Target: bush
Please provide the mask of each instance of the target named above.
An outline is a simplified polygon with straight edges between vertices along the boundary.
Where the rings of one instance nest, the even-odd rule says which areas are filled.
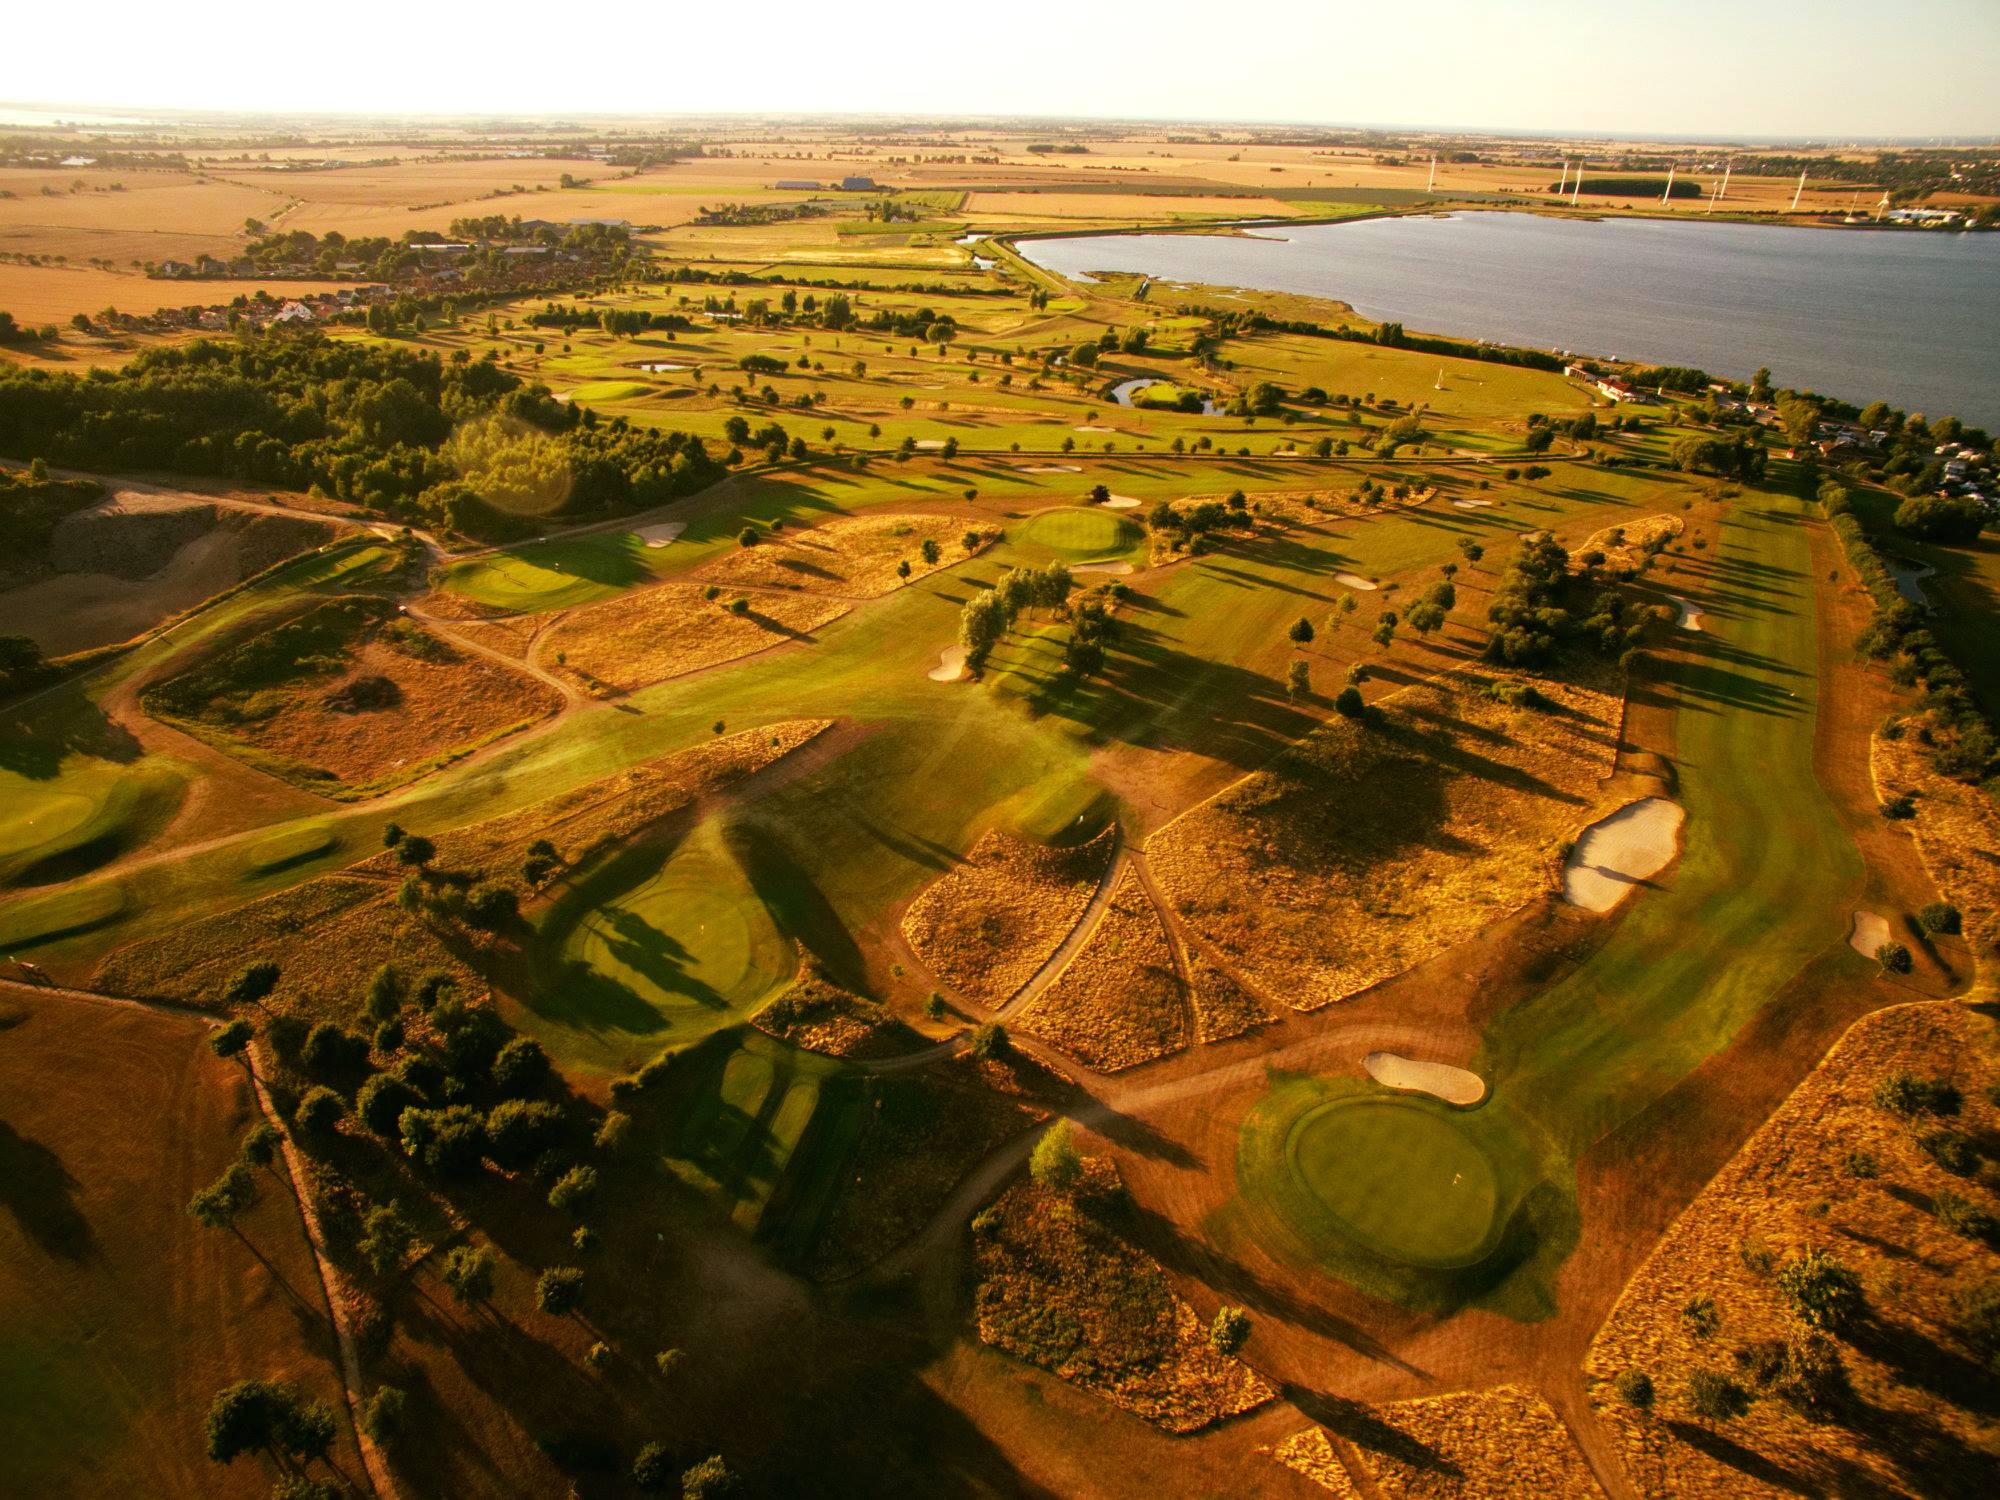
[[[1907,974],[1912,971],[1913,963],[1912,956],[1907,946],[1900,942],[1885,942],[1876,948],[1874,956],[1884,973]]]
[[[553,1316],[564,1316],[574,1311],[581,1303],[584,1274],[579,1268],[555,1267],[544,1271],[537,1281],[536,1303],[539,1310]]]
[[[1688,1382],[1688,1402],[1697,1417],[1709,1423],[1727,1422],[1746,1414],[1752,1403],[1751,1393],[1739,1383],[1721,1371],[1704,1367],[1694,1371]]]
[[[1927,935],[1958,934],[1962,929],[1962,917],[1958,908],[1948,901],[1938,900],[1925,905],[1917,915],[1918,924]]]
[[[2000,1245],[2000,1220],[1992,1212],[1952,1189],[1945,1189],[1936,1195],[1932,1206],[1940,1222],[1955,1232],[1967,1238],[1982,1241],[1990,1245]]]
[[[1252,1321],[1246,1311],[1240,1307],[1226,1306],[1218,1310],[1208,1330],[1208,1343],[1217,1353],[1233,1357],[1245,1344],[1252,1330]]]
[[[1903,1070],[1894,1070],[1878,1081],[1872,1092],[1872,1100],[1877,1107],[1906,1119],[1921,1114],[1940,1116],[1957,1116],[1962,1106],[1962,1096],[1957,1087],[1946,1080],[1919,1078]]]
[[[975,1029],[970,1040],[970,1049],[973,1056],[982,1060],[991,1060],[1005,1057],[1011,1054],[1012,1046],[1004,1026],[995,1022],[988,1022]]]
[[[517,1037],[504,1045],[495,1056],[491,1071],[493,1083],[504,1094],[515,1097],[522,1097],[538,1091],[550,1076],[551,1068],[547,1055],[538,1042],[529,1037]]]
[[[486,1117],[486,1133],[489,1152],[496,1164],[509,1171],[523,1170],[560,1141],[566,1122],[566,1115],[560,1107],[549,1102],[510,1100],[497,1105]]]
[[[608,1156],[615,1156],[621,1153],[629,1143],[632,1131],[632,1121],[628,1114],[614,1110],[606,1113],[595,1132],[593,1143],[595,1149]]]
[[[1919,1139],[1918,1145],[1937,1165],[1958,1176],[1971,1176],[1978,1170],[1979,1156],[1970,1138],[1957,1130],[1941,1129],[1927,1133]]]
[[[314,1086],[300,1099],[294,1114],[294,1121],[301,1131],[310,1135],[325,1135],[332,1132],[346,1112],[346,1106],[340,1095],[325,1086]]]
[[[385,1385],[379,1388],[366,1404],[362,1423],[363,1429],[372,1442],[383,1448],[391,1447],[401,1431],[406,1412],[407,1398],[404,1392],[397,1387]]]
[[[1810,1329],[1795,1332],[1785,1343],[1779,1371],[1773,1383],[1778,1394],[1808,1413],[1822,1417],[1841,1406],[1852,1393],[1851,1383],[1837,1344],[1823,1333]]]
[[[1811,1248],[1801,1255],[1788,1258],[1777,1273],[1776,1286],[1795,1317],[1810,1328],[1836,1333],[1853,1325],[1866,1311],[1866,1300],[1859,1278],[1831,1253]]]
[[[727,1500],[741,1493],[741,1486],[737,1478],[719,1455],[711,1455],[684,1471],[681,1480],[683,1500]]]
[[[548,1194],[549,1205],[553,1208],[580,1215],[599,1189],[599,1178],[594,1168],[587,1166],[577,1166],[569,1169],[557,1181]]]
[[[676,1477],[669,1452],[663,1444],[649,1441],[639,1452],[632,1467],[633,1484],[642,1492],[651,1493],[663,1492],[674,1486]]]
[[[1655,1401],[1655,1389],[1651,1377],[1643,1371],[1632,1369],[1621,1372],[1613,1381],[1614,1390],[1621,1400],[1639,1411],[1649,1411]]]
[[[1362,695],[1355,686],[1350,685],[1343,688],[1334,700],[1334,706],[1337,712],[1348,718],[1359,718],[1365,713],[1366,705]]]
[[[247,1048],[255,1033],[248,1022],[241,1019],[233,1019],[214,1031],[208,1038],[208,1045],[216,1056],[226,1058],[240,1054]]]
[[[2000,1359],[2000,1280],[1988,1279],[1965,1289],[1959,1296],[1957,1306],[1957,1327],[1960,1336],[1972,1350],[1989,1363]]]
[[[1029,1163],[1031,1176],[1039,1185],[1051,1191],[1065,1193],[1073,1189],[1081,1175],[1083,1164],[1081,1155],[1075,1143],[1073,1127],[1068,1120],[1058,1120],[1034,1146]]]
[[[377,1073],[365,1082],[356,1097],[356,1113],[369,1130],[386,1139],[399,1139],[402,1114],[408,1109],[422,1106],[425,1101],[419,1093],[395,1073]]]
[[[479,1170],[489,1148],[485,1124],[478,1112],[465,1105],[452,1105],[440,1110],[411,1108],[401,1114],[399,1129],[404,1152],[441,1178],[468,1178]]]
[[[323,1076],[353,1071],[365,1065],[369,1056],[369,1044],[366,1038],[331,1022],[321,1022],[311,1029],[300,1052],[300,1061],[308,1071]]]
[[[280,977],[280,967],[274,962],[263,960],[249,963],[235,976],[223,992],[224,1005],[233,1007],[255,1003],[268,996],[274,989]]]

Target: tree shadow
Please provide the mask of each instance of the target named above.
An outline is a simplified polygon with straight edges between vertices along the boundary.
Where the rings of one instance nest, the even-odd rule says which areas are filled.
[[[20,1134],[10,1123],[0,1119],[0,1202],[10,1211],[26,1236],[45,1253],[75,1263],[95,1256],[96,1244],[93,1229],[75,1201],[78,1185],[55,1152],[40,1142]]]

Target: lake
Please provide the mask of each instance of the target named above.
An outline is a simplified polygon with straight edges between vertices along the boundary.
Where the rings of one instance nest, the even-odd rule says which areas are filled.
[[[1466,212],[1324,225],[1261,226],[1245,236],[1153,234],[1022,240],[1018,248],[1033,262],[1068,276],[1119,270],[1181,281],[1307,294],[1342,300],[1370,319],[1401,321],[1415,331],[1693,366],[1742,379],[1767,364],[1777,385],[1817,391],[1861,404],[1877,399],[1934,418],[1951,413],[1990,431],[2000,430],[2000,234],[1842,231],[1791,226],[1558,219],[1522,213]]]

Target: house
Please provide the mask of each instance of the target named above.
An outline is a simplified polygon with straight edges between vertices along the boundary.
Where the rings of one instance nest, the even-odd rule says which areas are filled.
[[[1597,381],[1596,386],[1598,393],[1615,403],[1634,404],[1651,404],[1654,399],[1651,394],[1641,391],[1616,377],[1607,377]]]
[[[1572,361],[1563,367],[1563,374],[1566,378],[1578,380],[1593,380],[1592,372],[1580,361]]]
[[[848,176],[841,179],[839,189],[845,192],[873,192],[878,190],[878,185],[872,177],[862,176]]]
[[[272,321],[274,325],[289,325],[300,324],[309,325],[316,321],[316,316],[313,311],[302,303],[297,301],[291,301],[286,303]]]
[[[819,181],[799,179],[780,179],[774,184],[775,190],[784,191],[796,191],[817,192],[822,189],[822,185]]]
[[[467,242],[413,242],[406,248],[419,253],[446,256],[462,255],[471,252],[475,246]]]

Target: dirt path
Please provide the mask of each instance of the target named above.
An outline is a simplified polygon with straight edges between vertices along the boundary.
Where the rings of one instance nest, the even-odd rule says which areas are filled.
[[[1154,880],[1142,850],[1133,849],[1129,857],[1129,863],[1165,934],[1179,983],[1176,993],[1182,1017],[1183,1048],[1195,1046],[1200,1042],[1198,1023],[1193,1003],[1192,970],[1187,951],[1187,934]]]
[[[485,659],[511,672],[527,675],[556,691],[562,699],[562,704],[553,717],[558,718],[592,700],[576,685],[542,668],[533,658],[533,640],[527,657],[515,658],[459,632],[453,622],[421,610],[415,604],[406,602],[403,607],[405,614],[454,646]]]
[[[1076,923],[1050,956],[1013,995],[992,1011],[993,1019],[1004,1021],[1016,1015],[1045,991],[1089,939],[1108,909],[1117,884],[1131,858],[1121,830],[1114,825],[1114,847],[1113,854],[1089,902]]]

